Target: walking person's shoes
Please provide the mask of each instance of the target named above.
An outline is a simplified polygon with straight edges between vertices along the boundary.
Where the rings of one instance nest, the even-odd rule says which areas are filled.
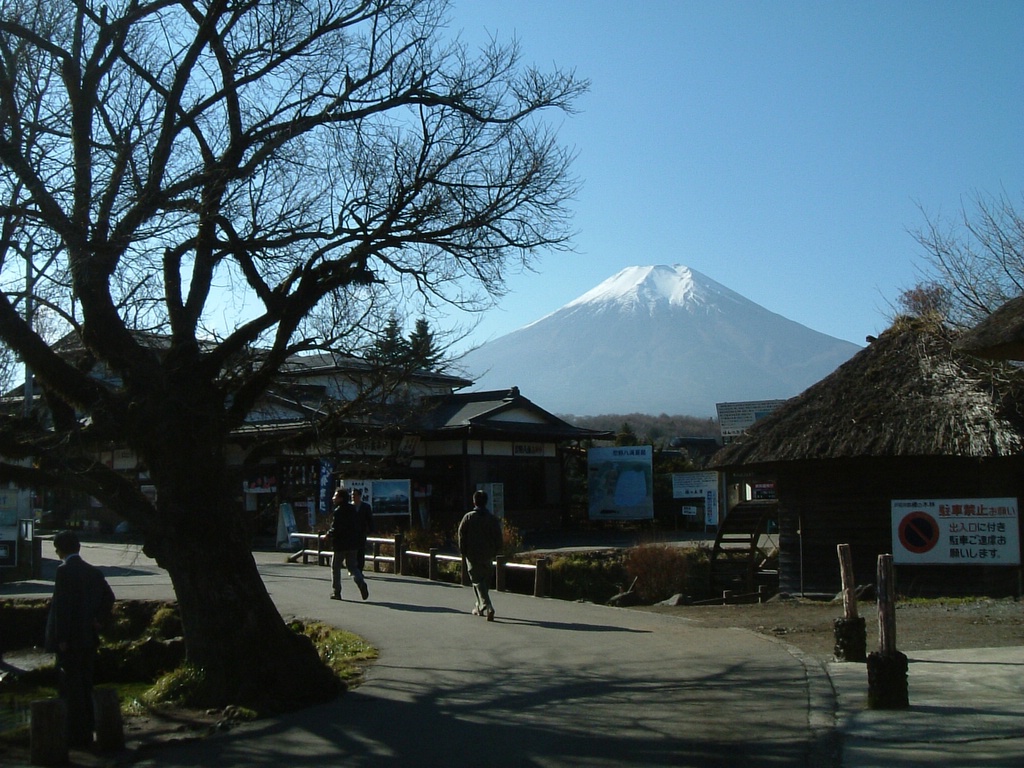
[[[479,608],[475,607],[473,608],[471,612],[473,616],[481,616],[482,614]]]
[[[365,582],[359,582],[358,587],[360,591],[361,596],[363,601],[367,600],[369,595],[368,588]]]
[[[495,616],[495,612],[493,608],[489,608],[486,613],[486,619],[490,622],[494,621]]]
[[[332,600],[342,600],[340,591],[335,591],[330,596]]]

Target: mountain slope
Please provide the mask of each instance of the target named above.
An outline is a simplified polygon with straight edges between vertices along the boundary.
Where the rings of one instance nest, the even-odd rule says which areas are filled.
[[[680,266],[630,266],[555,312],[467,354],[462,363],[467,375],[475,380],[474,391],[519,386],[525,395],[547,410],[562,414],[588,415],[637,412],[713,416],[716,402],[789,398],[830,373],[859,350],[857,345],[822,334],[767,310],[696,271]]]

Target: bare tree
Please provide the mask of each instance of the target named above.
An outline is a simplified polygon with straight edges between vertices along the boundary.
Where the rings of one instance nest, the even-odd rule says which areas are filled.
[[[1007,195],[993,196],[977,193],[960,210],[958,218],[952,221],[925,214],[925,225],[912,233],[923,249],[926,281],[908,293],[916,293],[917,298],[940,298],[947,320],[956,327],[972,327],[1009,299],[1024,293],[1024,217]],[[922,288],[930,295],[924,296],[919,292]]]
[[[943,322],[950,316],[952,309],[950,290],[944,286],[937,283],[921,283],[910,289],[904,290],[897,298],[896,303],[902,314],[918,317],[934,317]]]
[[[291,353],[350,341],[357,318],[343,309],[350,299],[380,301],[416,293],[429,303],[479,309],[502,292],[507,270],[527,265],[537,249],[568,248],[571,157],[544,120],[545,110],[569,112],[587,85],[571,72],[543,72],[522,65],[515,42],[472,52],[446,29],[447,2],[434,0],[2,0],[0,23],[0,338],[31,366],[50,406],[46,415],[0,423],[0,456],[37,458],[33,467],[0,465],[0,481],[75,489],[90,494],[129,520],[145,537],[145,551],[169,572],[182,613],[188,659],[203,672],[216,703],[293,703],[329,696],[335,689],[311,647],[287,630],[258,575],[225,469],[225,446]],[[62,335],[81,346],[86,356],[74,364],[18,312],[25,243],[48,255],[37,274]],[[148,470],[159,499],[153,504],[128,480],[96,460],[97,445],[130,446]],[[218,327],[217,317],[243,307],[235,325]]]

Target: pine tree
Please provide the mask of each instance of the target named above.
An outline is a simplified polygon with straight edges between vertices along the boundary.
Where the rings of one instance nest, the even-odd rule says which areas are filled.
[[[414,369],[430,371],[436,370],[444,354],[435,345],[434,334],[430,331],[428,322],[425,318],[421,318],[416,321],[415,328],[409,335],[408,344],[412,365]]]
[[[410,344],[402,335],[402,330],[400,322],[397,316],[392,314],[380,335],[375,341],[368,356],[372,361],[388,366],[404,367],[408,363],[411,353]]]

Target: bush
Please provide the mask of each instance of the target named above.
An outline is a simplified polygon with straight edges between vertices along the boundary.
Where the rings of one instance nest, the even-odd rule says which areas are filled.
[[[641,602],[652,603],[665,600],[677,594],[703,596],[707,589],[708,567],[709,557],[706,548],[683,548],[662,544],[644,544],[628,549],[623,564],[630,583]]]
[[[605,603],[614,595],[622,590],[626,575],[623,569],[621,559],[617,554],[599,553],[582,553],[566,556],[555,556],[549,564],[549,580],[552,597],[568,600],[582,600],[598,603]]]
[[[503,540],[502,548],[500,554],[510,557],[520,552],[524,547],[523,539],[518,529],[507,522],[502,520]]]
[[[442,549],[445,545],[445,536],[443,532],[434,528],[425,529],[421,527],[407,529],[404,534],[404,542],[407,549],[423,552],[428,552],[432,548]]]

